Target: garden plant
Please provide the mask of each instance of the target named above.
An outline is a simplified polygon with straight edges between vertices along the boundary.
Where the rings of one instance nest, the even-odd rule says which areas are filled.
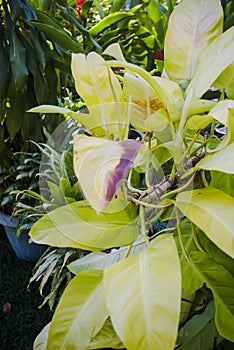
[[[234,27],[223,31],[223,11],[219,0],[183,0],[174,10],[170,17],[164,43],[164,67],[161,76],[154,76],[138,65],[126,61],[118,43],[108,46],[102,56],[96,52],[72,54],[71,66],[77,92],[86,104],[89,113],[75,112],[64,108],[48,105],[32,108],[32,113],[63,113],[77,120],[82,126],[82,133],[75,133],[73,139],[74,169],[84,198],[51,210],[34,224],[30,232],[33,241],[61,248],[76,248],[89,253],[67,266],[74,276],[67,286],[56,309],[51,323],[44,328],[35,341],[34,348],[38,350],[74,349],[125,348],[129,350],[216,349],[228,346],[234,341],[234,259],[233,211],[234,207],[234,165],[233,161],[234,145],[234,90],[233,85]],[[137,136],[132,140],[129,130],[134,130]]]

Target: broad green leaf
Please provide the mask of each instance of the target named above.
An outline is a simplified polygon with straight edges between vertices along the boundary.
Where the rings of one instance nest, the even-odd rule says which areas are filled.
[[[228,98],[233,99],[234,99],[234,78],[233,80],[234,72],[234,62],[232,62],[221,74],[215,81],[213,85],[220,90],[225,92]]]
[[[114,330],[111,322],[109,318],[105,321],[103,328],[96,334],[97,335],[93,338],[92,338],[90,343],[86,350],[97,349],[109,348],[114,349],[121,349],[125,348],[118,336]]]
[[[74,261],[67,266],[73,274],[77,274],[84,270],[90,270],[94,269],[99,270],[103,270],[107,267],[116,263],[124,258],[129,248],[127,247],[121,247],[118,249],[112,249],[109,253],[99,252],[93,252],[81,258]],[[131,249],[129,255],[132,255],[144,249],[146,245],[145,241],[141,235],[133,244]]]
[[[192,88],[193,97],[198,98],[202,96],[210,87],[212,84],[228,66],[232,63],[234,55],[234,27],[232,27],[226,31],[222,34],[217,37],[210,45],[205,48],[200,52],[197,66],[193,77],[190,83],[187,88],[186,93]]]
[[[89,30],[89,34],[94,37],[96,37],[102,31],[106,29],[112,25],[122,20],[127,19],[128,19],[133,16],[133,13],[129,11],[130,12],[120,11],[122,12],[117,12],[109,15],[102,19]]]
[[[232,259],[229,255],[225,254],[223,250],[219,249],[198,227],[195,228],[197,239],[201,247],[202,247],[202,250],[208,254],[210,258],[212,258],[215,262],[224,266],[230,273],[234,278],[234,259]]]
[[[138,232],[135,221],[137,214],[137,207],[131,203],[123,202],[120,200],[113,200],[104,212],[98,215],[88,204],[86,201],[79,201],[56,209],[44,216],[34,224],[29,234],[33,241],[59,247],[71,247],[89,250],[102,250],[130,244],[137,238]]]
[[[213,349],[214,343],[216,339],[216,344],[218,344],[217,340],[218,334],[215,324],[214,320],[215,314],[214,302],[213,301],[208,304],[205,311],[198,315],[193,316],[178,332],[177,344],[179,350],[202,350]]]
[[[38,335],[35,340],[33,346],[33,350],[46,350],[46,345],[47,343],[49,330],[51,323],[48,323],[42,330]]]
[[[196,292],[204,284],[204,280],[197,274],[192,265],[189,261],[187,261],[182,250],[181,245],[179,239],[177,230],[175,230],[174,235],[175,239],[180,260],[182,277],[182,287],[185,292],[192,294]],[[197,250],[197,248],[194,242],[191,225],[191,222],[186,219],[181,222],[180,228],[182,235],[182,240],[184,248],[188,256],[193,252]]]
[[[55,311],[49,331],[48,341],[46,349],[49,350],[72,349],[77,349],[81,350],[86,349],[91,339],[99,332],[108,316],[108,312],[105,303],[103,287],[103,273],[100,271],[85,271],[74,277],[65,290]]]
[[[62,27],[59,29],[53,26],[35,21],[31,21],[31,22],[37,29],[45,34],[48,39],[56,43],[61,46],[64,50],[69,51],[76,53],[80,53],[84,52],[83,48],[77,40],[71,36],[65,31],[64,31]]]
[[[234,152],[234,142],[223,148],[219,151],[210,155],[206,155],[202,160],[197,163],[196,168],[197,169],[214,170],[222,172],[228,174],[234,174],[234,162],[232,161]]]
[[[121,183],[127,174],[131,166],[133,160],[136,156],[141,145],[141,141],[132,140],[114,141],[80,135],[74,135],[74,169],[85,197],[93,208],[98,212],[102,212],[104,210],[115,194]]]
[[[164,51],[165,55],[165,66],[166,72],[171,79],[180,83],[188,83],[194,75],[199,57],[202,50],[218,36],[222,33],[223,11],[219,0],[184,0],[177,6],[176,6],[170,17],[167,31],[165,39]]]
[[[194,266],[199,274],[205,279],[207,285],[213,292],[216,310],[215,321],[218,330],[221,335],[225,338],[231,341],[234,341],[234,335],[233,331],[234,327],[234,296],[233,292],[234,284],[234,277],[221,265],[217,263],[211,258],[206,254],[202,252],[194,252],[191,257],[191,261]]]
[[[7,130],[11,139],[13,140],[17,133],[19,132],[22,125],[25,113],[26,93],[25,94],[26,91],[21,94],[15,94],[14,89],[15,88],[10,85],[9,89],[8,94],[10,98],[10,108],[7,108],[6,119],[6,124]]]
[[[143,251],[125,259],[120,262],[109,267],[104,272],[104,289],[106,301],[114,328],[128,350],[144,349],[145,350],[166,350],[174,349],[177,333],[179,318],[181,291],[181,285],[180,266],[175,243],[172,235],[163,235],[156,239]]]
[[[229,174],[217,171],[210,171],[211,179],[210,186],[219,189],[228,194],[234,197],[234,174]]]
[[[111,69],[105,65],[105,61],[101,56],[94,52],[90,52],[87,56],[83,54],[72,54],[72,60],[71,67],[73,76],[75,80],[75,86],[78,93],[86,103],[90,113],[94,115],[99,121],[99,126],[108,128],[108,136],[110,137],[114,134],[120,135],[126,127],[126,117],[124,113],[122,113],[118,103],[123,101],[123,94],[120,82],[119,81]]]
[[[215,188],[208,187],[206,188],[183,192],[179,194],[176,198],[175,204],[185,216],[186,216],[200,228],[217,246],[227,254],[234,258],[234,233],[233,229],[234,223],[234,218],[233,214],[234,206],[234,198]]]
[[[18,94],[22,93],[25,89],[25,87],[28,75],[28,70],[26,64],[26,50],[21,41],[16,31],[11,29],[13,25],[9,24],[8,25],[8,30],[10,50],[10,59],[12,75],[15,87],[16,90]]]

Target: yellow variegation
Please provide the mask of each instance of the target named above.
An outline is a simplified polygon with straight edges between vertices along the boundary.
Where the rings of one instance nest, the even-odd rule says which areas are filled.
[[[174,81],[187,84],[192,78],[196,70],[197,64],[201,51],[206,47],[218,36],[222,33],[223,27],[223,11],[219,0],[183,0],[174,10],[169,19],[169,24],[165,39],[164,54],[165,52],[165,67],[167,75]]]
[[[71,67],[73,76],[75,80],[75,86],[78,93],[84,100],[88,108],[90,113],[94,116],[96,120],[99,120],[99,126],[105,129],[108,135],[119,135],[126,126],[126,122],[124,115],[121,111],[118,103],[123,102],[123,92],[120,83],[114,73],[105,65],[105,61],[101,56],[94,52],[90,52],[87,56],[83,54],[72,54],[72,62]]]
[[[192,79],[189,84],[187,88],[186,93],[190,90],[192,90],[194,98],[200,98],[212,85],[215,81],[226,68],[233,62],[234,52],[234,27],[232,27],[217,37],[212,43],[203,49],[200,53],[198,62]]]
[[[175,205],[179,208],[181,212],[199,227],[220,249],[233,258],[234,258],[234,218],[233,214],[234,210],[234,198],[218,189],[208,187],[204,188],[180,193],[176,198]]]
[[[180,265],[177,250],[173,237],[169,234],[156,239],[143,251],[107,268],[104,272],[104,289],[106,302],[114,328],[116,332],[128,350],[144,349],[145,350],[173,350],[175,345],[179,320],[181,291],[181,284]]]
[[[105,302],[103,288],[103,273],[100,271],[85,271],[74,277],[67,287],[56,309],[49,331],[49,335],[46,349],[49,350],[74,349],[85,350],[93,337],[99,332],[108,316],[108,311]]]

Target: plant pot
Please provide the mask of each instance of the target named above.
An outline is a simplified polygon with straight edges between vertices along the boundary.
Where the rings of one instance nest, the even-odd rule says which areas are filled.
[[[22,259],[28,261],[37,261],[44,252],[48,247],[47,245],[40,245],[33,242],[29,242],[29,237],[27,233],[26,232],[22,232],[18,238],[16,235],[16,229],[18,222],[17,218],[12,218],[11,216],[1,213],[0,214],[0,223],[4,228],[9,241],[16,255],[19,259]]]

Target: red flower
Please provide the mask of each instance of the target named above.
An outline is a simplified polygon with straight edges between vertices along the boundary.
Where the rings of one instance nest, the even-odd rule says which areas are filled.
[[[164,58],[163,53],[158,47],[155,54],[155,59],[159,60],[163,60]]]
[[[83,4],[85,0],[76,0],[76,5],[77,17],[80,18],[81,11],[82,5]]]

